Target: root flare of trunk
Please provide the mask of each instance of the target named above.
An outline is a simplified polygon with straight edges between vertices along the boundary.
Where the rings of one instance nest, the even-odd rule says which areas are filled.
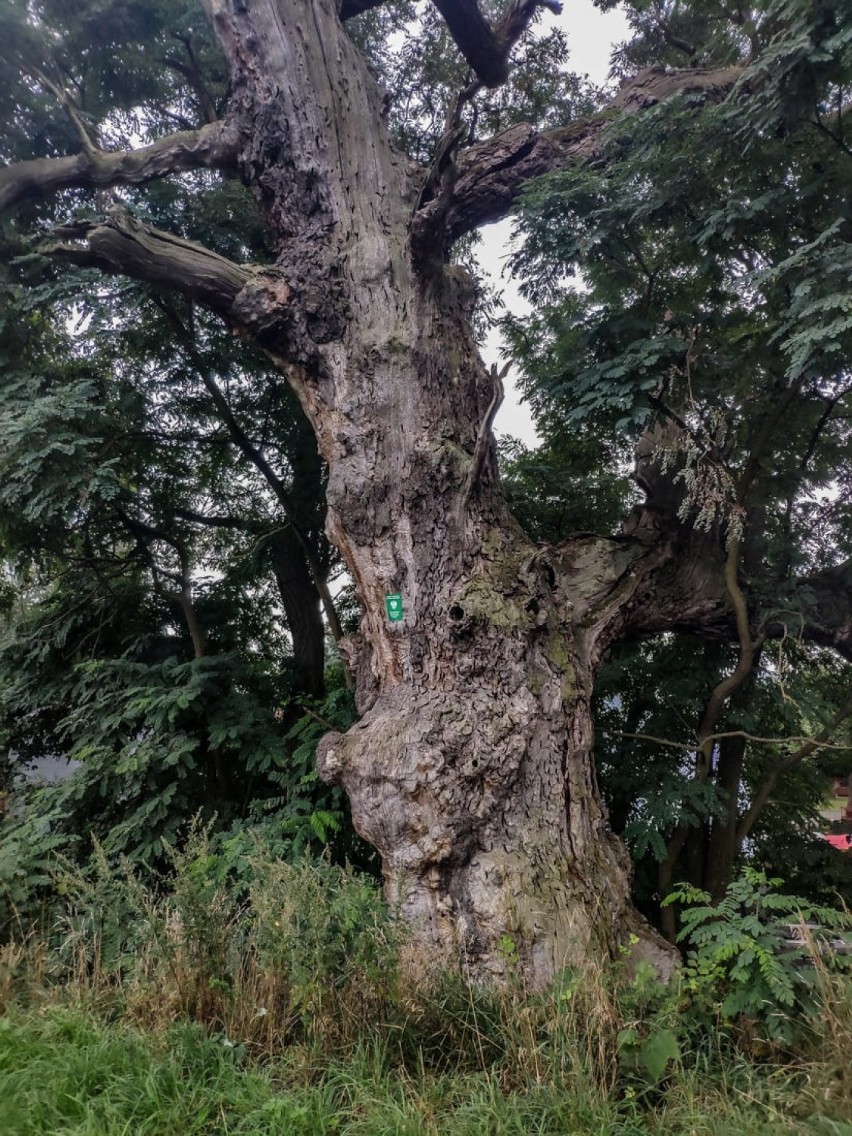
[[[675,965],[675,952],[633,911],[629,895],[630,864],[624,846],[610,831],[598,800],[588,755],[562,756],[550,737],[555,725],[518,712],[518,705],[534,701],[529,691],[521,699],[474,693],[416,692],[402,685],[380,698],[349,735],[329,734],[320,745],[319,768],[322,778],[345,786],[357,831],[381,852],[388,903],[412,929],[412,949],[426,971],[437,965],[463,969],[476,979],[501,979],[518,967],[532,986],[542,987],[564,969],[617,960],[632,966],[645,959],[666,979]]]

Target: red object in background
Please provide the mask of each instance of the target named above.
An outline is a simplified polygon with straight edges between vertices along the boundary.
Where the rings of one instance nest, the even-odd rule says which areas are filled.
[[[839,850],[844,851],[852,850],[852,834],[839,834],[833,835],[827,834],[823,834],[823,838],[828,841],[831,845]]]

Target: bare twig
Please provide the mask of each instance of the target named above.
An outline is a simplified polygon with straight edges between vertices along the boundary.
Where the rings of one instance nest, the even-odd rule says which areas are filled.
[[[813,744],[813,748],[833,750],[844,752],[852,749],[850,745],[838,744],[818,740],[818,738],[801,736],[779,737],[766,737],[755,735],[743,730],[722,731],[711,735],[706,739],[714,742],[728,738],[742,738],[751,743],[778,746],[797,744]],[[644,733],[602,729],[601,733],[623,738],[646,741],[666,747],[673,748],[690,753],[695,753],[698,741],[688,742],[681,742]]]

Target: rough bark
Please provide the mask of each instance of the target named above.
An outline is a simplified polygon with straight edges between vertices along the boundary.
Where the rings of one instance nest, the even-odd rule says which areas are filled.
[[[264,342],[296,387],[329,468],[327,528],[352,573],[365,612],[359,638],[345,647],[356,674],[361,721],[348,735],[327,737],[320,748],[320,772],[346,787],[356,828],[381,851],[388,891],[431,953],[465,958],[476,971],[500,971],[500,938],[511,936],[531,976],[544,981],[564,965],[612,953],[640,923],[630,904],[628,856],[608,829],[592,771],[589,703],[594,663],[643,578],[634,566],[654,556],[639,539],[582,541],[548,553],[533,547],[508,515],[499,489],[490,433],[479,431],[494,401],[495,379],[477,356],[470,329],[473,288],[465,273],[420,257],[407,238],[420,186],[385,135],[380,93],[353,50],[330,3],[313,3],[308,18],[296,0],[255,4],[244,14],[217,0],[206,3],[233,69],[234,113],[246,132],[240,163],[281,243],[276,270],[292,291],[286,329],[277,327],[262,303],[250,315],[270,327]],[[389,622],[384,597],[401,593],[405,617]],[[642,929],[643,944],[657,951],[654,935]]]
[[[115,207],[107,218],[99,221],[80,220],[56,228],[53,235],[64,239],[46,244],[44,251],[56,258],[88,267],[95,267],[107,273],[126,275],[162,287],[175,288],[226,318],[233,315],[235,301],[258,273],[250,267],[237,264],[197,243],[185,240],[141,222],[123,209]]]

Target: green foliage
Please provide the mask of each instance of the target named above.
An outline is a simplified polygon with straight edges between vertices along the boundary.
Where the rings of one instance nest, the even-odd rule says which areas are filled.
[[[53,896],[54,872],[57,854],[67,854],[75,849],[78,840],[62,830],[62,817],[57,807],[47,806],[39,815],[36,824],[30,818],[13,815],[4,819],[0,844],[0,924],[4,938],[31,927],[46,925],[51,913]]]
[[[628,448],[649,423],[678,422],[692,439],[679,450],[686,493],[680,520],[699,518],[715,494],[715,523],[725,524],[739,495],[744,512],[760,510],[760,524],[747,534],[776,595],[787,574],[807,562],[848,555],[851,546],[846,507],[836,498],[816,506],[828,483],[846,484],[848,367],[852,344],[848,314],[848,237],[843,221],[851,161],[843,140],[843,84],[849,80],[849,37],[831,6],[773,2],[756,14],[756,42],[769,56],[755,55],[742,84],[765,83],[758,94],[697,108],[688,94],[667,101],[610,128],[605,162],[549,176],[531,186],[521,208],[519,230],[524,239],[513,264],[535,313],[527,320],[506,318],[505,327],[514,354],[525,366],[527,391],[548,434],[554,422],[604,435],[612,428]],[[749,40],[745,25],[720,4],[714,16],[681,2],[633,5],[636,46],[668,63],[671,43],[682,35],[701,49],[688,62],[730,62]],[[784,80],[772,69],[786,58]],[[764,438],[759,426],[769,419],[772,428]]]
[[[468,1074],[456,1070],[439,1077],[415,1068],[403,1076],[383,1050],[364,1044],[342,1059],[320,1062],[308,1055],[280,1052],[262,1064],[255,1063],[225,1035],[205,1032],[193,1024],[175,1023],[155,1037],[133,1025],[102,1020],[80,1007],[51,1006],[45,1012],[14,1012],[0,1021],[0,1124],[6,1136],[68,1136],[83,1132],[107,1136],[180,1132],[190,1136],[278,1136],[283,1132],[297,1136],[375,1136],[380,1133],[403,1133],[407,1136],[526,1136],[529,1132],[550,1136],[636,1136],[651,1129],[662,1136],[681,1136],[686,1132],[764,1136],[811,1133],[815,1136],[836,1136],[846,1130],[842,1118],[832,1122],[824,1102],[809,1109],[798,1092],[796,1075],[776,1076],[758,1069],[728,1069],[716,1078],[700,1072],[682,1075],[657,1106],[624,1096],[599,1094],[581,1077],[562,1080],[557,1074],[506,1088],[499,1072]]]
[[[0,1083],[3,1087],[0,1122],[6,1136],[64,1136],[83,1131],[105,1136],[116,1136],[120,1133],[184,1133],[188,1136],[212,1136],[223,1131],[265,1136],[285,1130],[298,1136],[333,1130],[335,1095],[329,1088],[318,1090],[292,1083],[285,1091],[272,1074],[249,1066],[223,1035],[209,1036],[192,1022],[173,1025],[159,1041],[135,1027],[104,1024],[83,1011],[57,1007],[39,1018],[17,1015],[0,1019]],[[50,1094],[42,1087],[52,1085]]]
[[[68,784],[20,796],[0,866],[20,917],[40,909],[49,854],[60,846],[97,873],[101,853],[145,864],[168,858],[188,815],[217,816],[217,872],[230,873],[246,858],[245,817],[260,822],[284,859],[329,842],[340,859],[356,846],[338,792],[320,787],[310,761],[325,721],[345,730],[354,716],[344,693],[306,704],[295,661],[298,618],[282,629],[288,536],[313,560],[301,611],[318,611],[316,590],[336,568],[323,536],[322,467],[300,411],[278,380],[187,302],[47,264],[21,234],[51,227],[56,206],[33,199],[5,225],[0,408],[0,549],[5,571],[0,652],[0,734],[8,766],[56,751],[80,764]],[[679,488],[677,539],[687,542],[690,522],[717,543],[742,532],[744,581],[754,627],[782,624],[792,638],[814,597],[793,579],[852,552],[850,466],[849,151],[843,136],[852,34],[833,3],[767,0],[748,9],[673,0],[627,4],[633,34],[616,65],[747,63],[740,97],[698,111],[688,95],[611,128],[604,161],[546,180],[530,191],[520,222],[528,238],[516,261],[537,312],[530,323],[505,322],[548,442],[540,453],[509,452],[506,481],[518,513],[537,538],[556,542],[566,531],[614,529],[632,498],[625,471],[634,442],[648,426],[677,422],[683,437],[660,458]],[[5,60],[0,86],[3,162],[75,151],[83,133],[113,149],[216,118],[228,93],[221,58],[196,4],[183,0],[15,4],[0,3]],[[601,691],[603,727],[675,740],[676,753],[647,739],[599,745],[612,810],[643,868],[665,857],[672,831],[685,824],[704,838],[773,772],[770,745],[751,745],[743,776],[727,799],[712,777],[697,777],[690,747],[708,689],[732,668],[732,654],[682,641],[641,647],[617,660]],[[365,13],[351,31],[388,85],[390,128],[409,157],[428,162],[466,72],[436,11],[400,1]],[[195,175],[122,193],[134,213],[241,261],[268,261],[275,253],[241,184]],[[596,106],[597,95],[564,71],[565,39],[555,33],[521,39],[513,81],[466,104],[464,148],[518,121],[559,126]],[[796,651],[803,675],[772,696],[769,663],[755,676],[756,695],[722,724],[759,733],[813,732],[838,703],[836,676],[820,657]],[[824,769],[785,776],[795,807],[768,810],[753,834],[755,856],[771,859],[772,834],[812,818]],[[672,1046],[637,1034],[636,1055],[651,1077]],[[260,478],[250,453],[265,455],[278,480]],[[85,213],[103,210],[97,193],[75,198]]]
[[[347,1029],[369,1024],[372,1014],[380,1014],[395,987],[399,938],[373,880],[323,860],[286,864],[258,833],[246,830],[252,846],[245,862],[235,863],[234,848],[212,835],[211,826],[193,822],[179,846],[166,846],[164,874],[145,876],[127,860],[111,856],[99,845],[84,868],[57,859],[53,875],[56,896],[46,971],[54,983],[80,982],[91,990],[126,988],[131,1001],[154,1011],[157,999],[165,999],[176,1011],[199,1019],[233,1023],[259,1041],[271,1032],[313,1038],[321,1028],[331,1035],[345,1007]]]
[[[58,876],[65,911],[51,926],[51,939],[19,938],[0,949],[0,1126],[5,1135],[74,1132],[171,1131],[180,1123],[190,1132],[246,1131],[342,1132],[411,1131],[430,1136],[487,1132],[609,1133],[705,1131],[759,1133],[821,1131],[815,1124],[847,1113],[852,1085],[836,1074],[852,1035],[852,987],[848,975],[821,973],[809,1005],[807,1046],[780,1066],[778,1048],[752,1063],[753,1038],[740,1026],[737,1050],[704,1011],[730,993],[735,956],[684,969],[685,981],[663,986],[648,965],[604,981],[600,972],[564,972],[548,990],[527,991],[517,971],[502,988],[470,983],[461,975],[404,970],[406,941],[370,880],[324,861],[285,865],[259,836],[240,867],[205,826],[195,824],[180,848],[168,849],[169,872],[154,885],[98,849],[86,871],[67,864]],[[757,895],[763,924],[782,918],[796,901],[768,904],[761,877],[735,892],[750,904]],[[750,918],[747,910],[723,910],[732,928]],[[507,939],[502,952],[511,972],[517,957],[514,944]],[[718,956],[724,936],[709,934],[707,950]],[[697,932],[711,923],[700,911],[693,920]],[[192,1113],[181,1111],[188,1092]]]
[[[170,908],[168,966],[158,967],[159,948],[121,978],[77,965],[63,988],[40,989],[32,1009],[11,1002],[0,1020],[0,1126],[14,1136],[90,1131],[106,1136],[121,1132],[281,1132],[372,1134],[385,1131],[472,1136],[476,1133],[628,1134],[701,1132],[757,1134],[838,1132],[850,1100],[831,1063],[845,1055],[843,1038],[818,1061],[753,1062],[715,1036],[699,1047],[690,1032],[689,1011],[677,990],[665,990],[643,969],[612,999],[597,975],[564,975],[553,990],[532,995],[520,989],[488,991],[453,978],[454,986],[396,988],[387,1018],[376,1011],[387,996],[387,974],[375,981],[363,973],[355,989],[332,984],[322,995],[333,1015],[308,1012],[306,1025],[281,1012],[288,987],[277,947],[268,960],[278,968],[265,985],[259,980],[251,938],[243,944],[241,978],[232,985],[209,974],[207,999],[176,1003],[173,990],[210,956],[186,952],[189,924],[182,924],[183,901]],[[205,856],[197,843],[188,866],[179,866],[194,909],[213,897],[212,917],[218,926],[221,917]],[[148,922],[145,934],[160,935],[160,924]],[[434,1048],[440,1017],[443,1048]],[[316,895],[297,886],[300,895],[314,903]],[[211,934],[198,923],[191,933]]]
[[[0,733],[10,789],[15,771],[44,756],[63,755],[75,771],[67,782],[36,790],[15,784],[16,815],[2,834],[24,853],[9,870],[9,893],[22,917],[41,909],[40,848],[47,842],[85,860],[93,837],[112,853],[153,864],[199,808],[225,828],[274,799],[292,849],[355,843],[338,796],[307,776],[305,741],[291,734],[304,694],[322,695],[323,626],[312,575],[290,567],[301,548],[288,531],[295,522],[323,581],[334,563],[323,533],[322,468],[307,421],[282,383],[262,381],[267,365],[232,343],[215,322],[186,305],[130,284],[106,285],[74,269],[62,274],[37,256],[19,257],[3,269],[0,423],[5,441],[0,457],[0,541],[5,599],[0,635]],[[202,187],[187,183],[153,187],[137,205],[149,218],[243,259],[250,248],[262,256],[266,236],[237,183]],[[227,389],[226,405],[249,445],[261,440],[293,514],[282,516],[274,488],[245,460],[204,383],[212,376]],[[301,604],[314,612],[293,622],[309,629],[312,672],[306,677],[286,621]],[[176,51],[189,50],[176,23]],[[301,747],[290,774],[288,757]]]
[[[614,529],[623,516],[632,495],[629,479],[619,470],[613,468],[618,450],[617,442],[601,430],[593,431],[580,428],[572,433],[570,440],[556,431],[549,432],[545,442],[534,450],[529,450],[514,439],[503,439],[500,450],[501,474],[513,512],[528,534],[538,540],[556,543],[568,533],[584,531],[607,532]]]
[[[849,25],[836,5],[776,0],[737,9],[714,1],[644,0],[624,5],[631,35],[614,57],[617,75],[633,75],[640,67],[743,67],[742,82],[729,99],[701,106],[687,93],[610,124],[600,162],[579,164],[530,185],[520,207],[514,272],[533,309],[529,317],[506,316],[502,327],[545,441],[540,454],[508,453],[507,479],[515,510],[537,538],[555,542],[572,530],[617,531],[632,499],[623,487],[638,442],[645,454],[635,474],[648,499],[631,519],[666,527],[700,562],[740,535],[740,576],[753,632],[787,630],[782,649],[765,647],[754,676],[725,709],[716,729],[779,741],[748,741],[740,770],[732,746],[715,746],[707,770],[697,756],[696,736],[711,692],[735,666],[736,650],[673,633],[648,643],[618,645],[598,675],[596,687],[596,759],[613,826],[626,837],[638,866],[633,890],[642,909],[657,918],[661,868],[686,828],[676,872],[719,897],[745,839],[737,830],[762,786],[799,739],[818,733],[846,697],[845,666],[798,641],[815,601],[801,577],[847,560],[852,550],[849,508],[852,327],[848,318],[850,152],[848,146]],[[798,885],[827,900],[846,883],[841,864],[815,849],[827,771],[816,755],[782,770],[771,800],[748,833],[747,854],[771,872],[786,870],[786,861],[826,865],[827,875],[798,872]],[[723,848],[726,828],[734,832],[735,855]]]
[[[7,897],[24,921],[42,911],[45,856],[57,848],[84,865],[96,840],[108,854],[159,867],[188,818],[200,810],[226,832],[251,813],[287,830],[285,855],[338,842],[338,857],[356,843],[334,793],[306,776],[306,752],[287,762],[305,740],[290,735],[305,697],[323,699],[323,628],[317,593],[336,563],[324,536],[323,469],[310,428],[287,385],[269,374],[268,361],[234,341],[216,321],[180,298],[45,259],[38,244],[69,201],[30,201],[3,220],[0,321],[0,552],[4,598],[0,629],[0,740],[5,788],[14,788],[14,806],[2,832]],[[6,108],[2,161],[75,152],[85,133],[105,149],[120,149],[211,121],[223,112],[228,92],[224,63],[208,22],[195,0],[0,4],[4,67],[0,79],[0,109]],[[240,261],[268,259],[273,252],[257,207],[239,180],[191,175],[123,192],[122,204],[137,215]],[[74,773],[63,784],[35,789],[14,778],[34,761],[53,754],[70,759]],[[73,199],[85,215],[99,215],[106,205],[102,194],[81,192]],[[274,485],[248,455],[262,452],[277,481]],[[314,567],[293,564],[308,548]]]
[[[377,853],[354,833],[349,818],[347,801],[341,787],[322,785],[316,770],[316,748],[319,741],[329,730],[345,732],[356,720],[352,694],[342,686],[331,688],[323,701],[303,702],[300,707],[303,711],[286,735],[287,757],[281,768],[271,771],[272,794],[254,799],[247,813],[217,834],[216,843],[223,867],[240,878],[245,875],[253,853],[256,840],[260,837],[270,853],[289,864],[297,864],[301,858],[327,852],[336,863],[350,863],[376,877],[379,869]]]
[[[339,1013],[346,998],[376,999],[376,1011],[394,987],[399,940],[391,924],[374,881],[322,861],[315,864],[290,865],[258,856],[252,862],[253,877],[249,904],[255,922],[254,941],[259,967],[288,975],[290,1011],[308,1032]]]
[[[659,1084],[662,1080],[671,1063],[681,1058],[681,1050],[676,1033],[673,1029],[666,1027],[639,1030],[635,1027],[630,1026],[619,1031],[618,1040],[620,1055],[625,1067],[644,1079],[652,1086]]]
[[[778,892],[783,880],[767,878],[762,872],[747,868],[733,881],[720,901],[712,906],[709,895],[689,885],[680,885],[664,902],[682,904],[680,941],[688,944],[686,979],[693,989],[710,986],[720,999],[719,1010],[724,1020],[746,1019],[756,1024],[770,1040],[790,1042],[805,1025],[816,1029],[825,1006],[817,968],[843,968],[849,973],[848,956],[831,952],[832,939],[852,945],[852,918],[846,913]],[[807,924],[816,924],[817,929],[807,933]]]
[[[446,127],[447,115],[459,92],[469,81],[469,70],[438,12],[430,7],[412,10],[412,4],[394,3],[387,12],[368,13],[353,29],[354,37],[374,62],[387,98],[389,122],[396,143],[415,160],[429,162]],[[468,130],[461,143],[462,149],[517,123],[533,121],[544,127],[561,125],[593,108],[597,94],[581,76],[567,69],[568,43],[560,29],[541,27],[527,30],[513,51],[514,67],[506,85],[480,91],[464,109],[463,121]],[[481,6],[493,17],[500,13],[500,6],[489,1]]]
[[[270,792],[272,775],[282,770],[286,752],[274,719],[241,685],[240,664],[232,657],[220,656],[184,663],[172,659],[156,666],[122,660],[100,660],[79,666],[71,693],[71,709],[57,715],[56,736],[75,767],[67,779],[31,793],[21,790],[21,808],[33,827],[61,817],[61,832],[100,838],[110,853],[120,853],[138,861],[156,861],[166,840],[173,840],[190,813],[202,806],[233,810],[227,778],[264,779]]]
[[[692,831],[676,871],[718,897],[743,860],[773,875],[783,871],[806,900],[830,905],[849,893],[849,866],[843,854],[831,849],[817,834],[827,829],[821,810],[831,783],[827,772],[843,767],[847,750],[833,749],[787,768],[778,779],[778,788],[748,834],[745,854],[737,847],[720,881],[720,832],[741,823],[749,804],[784,755],[794,751],[800,743],[783,739],[810,737],[831,717],[845,690],[845,667],[826,653],[791,644],[767,648],[746,691],[728,708],[719,725],[720,732],[746,731],[753,739],[745,744],[736,800],[721,781],[727,763],[737,761],[737,751],[728,749],[736,739],[724,739],[714,748],[713,767],[706,779],[695,776],[695,730],[710,691],[734,665],[733,648],[682,635],[617,646],[599,673],[595,694],[597,768],[614,829],[625,837],[637,867],[633,893],[642,910],[655,919],[659,865],[679,824]],[[840,730],[834,743],[842,746],[846,735]]]
[[[57,89],[73,92],[72,103],[85,127],[107,141],[120,144],[133,134],[151,138],[166,131],[161,108],[170,104],[180,124],[189,125],[208,114],[205,98],[214,107],[223,108],[227,81],[220,53],[201,9],[191,0],[105,0],[77,0],[71,5],[58,0],[42,0],[33,8],[6,0],[0,8],[0,26],[6,63],[0,83],[0,112],[10,127],[4,137],[4,158],[10,160],[75,152],[80,143],[70,118],[61,113]]]
[[[241,689],[232,661],[220,659],[180,665],[172,660],[157,668],[140,667],[132,684],[123,666],[114,675],[84,676],[91,683],[92,703],[88,706],[81,695],[73,715],[85,740],[70,750],[77,767],[62,782],[17,789],[14,810],[0,828],[0,924],[7,934],[14,928],[46,924],[56,904],[55,870],[58,856],[96,878],[118,862],[128,863],[142,880],[150,881],[163,869],[173,870],[193,808],[208,819],[219,878],[235,878],[247,888],[257,839],[261,837],[268,852],[289,865],[326,850],[340,861],[349,858],[375,875],[375,854],[352,833],[341,789],[322,786],[314,769],[316,743],[332,723],[345,730],[354,718],[350,694],[342,689],[332,691],[316,710],[299,718],[287,734]],[[220,769],[254,789],[243,811],[234,809],[231,794],[216,785]],[[79,724],[78,717],[90,712],[92,719]]]

